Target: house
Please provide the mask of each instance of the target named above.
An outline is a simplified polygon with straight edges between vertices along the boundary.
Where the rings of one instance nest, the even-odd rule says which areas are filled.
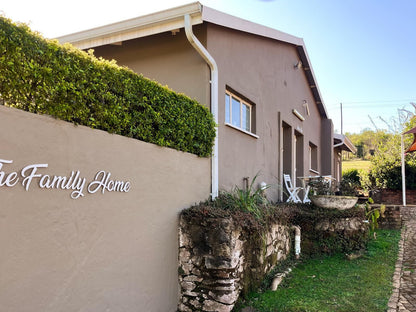
[[[340,134],[335,133],[334,136],[334,152],[333,177],[338,181],[340,181],[342,177],[342,151],[350,152],[354,154],[357,152],[357,149],[347,136]]]
[[[184,93],[210,108],[218,124],[217,138],[212,159],[212,196],[216,197],[219,189],[229,190],[235,186],[243,187],[259,173],[258,181],[277,186],[268,189],[268,197],[274,201],[283,199],[282,180],[283,174],[290,174],[294,183],[301,184],[297,177],[313,175],[335,175],[332,121],[328,117],[303,39],[223,13],[196,2],[190,4],[57,38],[61,43],[68,42],[81,49],[94,49],[94,55],[109,59],[115,59],[119,65],[123,65],[178,92]]]

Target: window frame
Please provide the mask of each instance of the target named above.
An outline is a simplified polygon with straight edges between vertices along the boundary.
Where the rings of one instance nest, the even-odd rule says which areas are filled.
[[[308,152],[309,160],[309,171],[315,173],[315,174],[319,174],[318,167],[318,149],[317,145],[316,145],[311,142],[309,142]]]
[[[253,126],[254,110],[255,104],[251,103],[235,93],[227,89],[225,91],[225,123],[226,125],[258,138],[258,136],[254,134],[253,130]],[[238,124],[233,121],[233,100],[239,103],[239,109]],[[243,118],[245,109],[248,113],[248,118]],[[248,129],[245,127],[248,121]]]

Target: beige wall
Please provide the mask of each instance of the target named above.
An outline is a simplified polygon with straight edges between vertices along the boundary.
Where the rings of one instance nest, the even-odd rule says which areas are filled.
[[[277,200],[282,189],[281,177],[284,171],[294,177],[296,164],[296,177],[317,174],[309,171],[309,142],[318,148],[318,172],[323,174],[331,170],[332,165],[325,166],[324,162],[332,163],[332,144],[325,146],[332,138],[329,132],[322,129],[329,119],[323,119],[317,108],[303,69],[295,69],[294,65],[300,60],[296,46],[282,42],[226,28],[208,23],[194,27],[195,34],[205,45],[218,64],[219,74],[219,189],[230,190],[236,185],[242,188],[244,176],[252,179],[259,172],[258,183],[264,181],[275,186],[267,191],[270,199]],[[169,86],[176,91],[182,92],[204,104],[209,106],[209,81],[210,75],[209,68],[189,43],[182,28],[174,37],[170,32],[124,42],[119,46],[104,46],[95,49],[96,55],[116,59],[118,63],[130,67],[135,71]],[[255,122],[257,138],[225,125],[225,106],[224,99],[226,87],[231,88],[255,104],[256,114]],[[291,150],[284,149],[283,124],[290,128],[289,139],[294,141],[296,135],[299,143],[286,144]],[[293,108],[297,110],[307,119],[301,122],[292,112]],[[304,101],[308,102],[310,117],[305,112]],[[294,160],[284,162],[284,158]],[[300,185],[300,181],[295,179],[296,184]],[[294,157],[296,146],[298,151]]]
[[[297,169],[296,176],[310,175],[308,149],[310,141],[321,150],[321,136],[322,118],[315,103],[303,70],[293,68],[299,59],[296,47],[289,44],[224,28],[216,25],[209,24],[207,36],[208,49],[212,54],[218,64],[220,76],[219,87],[219,125],[220,183],[221,187],[227,189],[236,184],[241,185],[243,176],[253,178],[257,172],[261,173],[258,182],[264,181],[275,186],[282,187],[280,177],[284,170],[294,176],[295,163],[297,159]],[[225,125],[224,94],[226,87],[230,87],[254,103],[256,111],[256,134],[258,138],[253,137]],[[283,149],[285,135],[281,133],[283,125],[290,128],[289,139],[294,140],[295,134],[298,139],[297,144],[286,144],[291,150]],[[291,153],[291,168],[284,168],[283,154]],[[276,201],[278,192],[276,188],[268,190],[270,198]],[[299,111],[306,119],[301,122],[292,112],[293,108]],[[304,101],[308,101],[310,116],[305,113]],[[298,152],[298,157],[293,157],[296,145]],[[320,161],[317,170],[322,170]]]
[[[91,129],[56,120],[46,116],[40,116],[0,106],[0,159],[14,161],[10,164],[3,164],[2,170],[9,178],[7,186],[5,177],[0,174],[0,301],[0,311],[15,312],[35,311],[50,312],[83,311],[87,312],[120,311],[176,311],[178,291],[177,262],[177,233],[178,211],[207,198],[210,190],[209,161],[192,155]],[[85,186],[83,198],[71,199],[71,190],[40,188],[39,183],[41,177],[34,178],[27,191],[22,185],[21,170],[30,164],[48,164],[47,168],[39,168],[37,173],[50,175],[69,176],[72,171],[80,170],[80,177],[85,177],[87,185],[101,169],[111,173],[112,178],[132,183],[129,192],[88,193]],[[17,172],[17,181],[12,172]]]
[[[108,45],[95,48],[93,53],[97,56],[101,56],[107,59],[115,59],[119,65],[123,65],[144,76],[169,87],[177,92],[183,93],[209,107],[209,99],[210,89],[208,83],[210,76],[210,72],[208,67],[205,62],[193,48],[188,41],[183,28],[179,32],[174,35],[170,32],[166,32],[161,34],[122,42],[122,45]],[[204,42],[206,33],[203,27],[194,27],[194,31],[201,42]]]

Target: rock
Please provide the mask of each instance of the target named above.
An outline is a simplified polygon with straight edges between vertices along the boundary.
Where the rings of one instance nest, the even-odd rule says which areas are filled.
[[[210,291],[209,294],[215,301],[229,305],[233,304],[237,301],[238,297],[238,293],[237,292],[233,292],[226,294],[220,294],[214,293]]]
[[[205,300],[203,306],[203,311],[222,312],[229,312],[232,310],[233,306],[231,305],[227,305],[219,303],[213,300]]]
[[[200,282],[204,279],[201,277],[193,275],[188,275],[190,276],[185,276],[183,279],[183,281],[190,282]]]
[[[196,284],[192,282],[186,281],[182,281],[180,284],[183,290],[188,291],[190,291],[196,288]]]

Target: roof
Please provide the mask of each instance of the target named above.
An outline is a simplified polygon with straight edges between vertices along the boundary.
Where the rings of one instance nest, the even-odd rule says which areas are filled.
[[[357,152],[357,148],[355,146],[350,140],[348,137],[342,134],[334,134],[334,147],[337,147],[341,149],[349,152],[356,153]]]
[[[64,43],[68,42],[81,49],[87,49],[109,44],[115,44],[124,41],[156,34],[169,31],[174,31],[184,27],[184,15],[188,14],[191,18],[192,25],[197,25],[206,22],[237,30],[256,35],[288,43],[296,46],[308,83],[320,113],[325,118],[329,118],[324,104],[313,72],[303,39],[289,34],[224,13],[205,6],[198,2],[194,2],[189,4],[146,15],[99,27],[63,36],[57,38],[59,42]]]

